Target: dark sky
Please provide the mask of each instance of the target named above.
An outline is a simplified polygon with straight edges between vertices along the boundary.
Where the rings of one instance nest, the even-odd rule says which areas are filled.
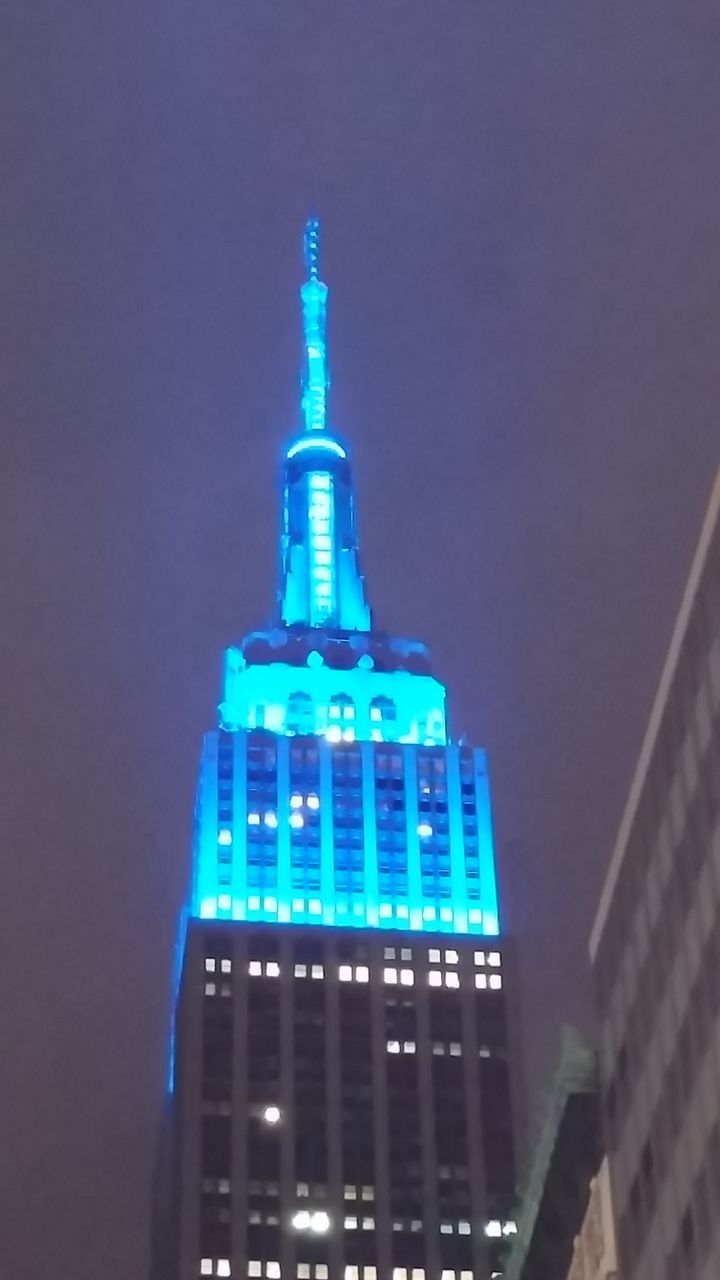
[[[0,546],[2,703],[0,721],[0,1274],[19,1280],[140,1280],[145,1277],[151,1163],[163,1089],[174,925],[186,882],[195,773],[202,731],[213,726],[222,646],[265,619],[274,596],[277,459],[298,418],[300,233],[308,212],[322,214],[332,312],[333,417],[354,449],[365,568],[377,617],[386,627],[427,640],[451,689],[455,727],[490,749],[506,921],[521,945],[529,1078],[536,1090],[563,1018],[590,1022],[585,942],[718,454],[720,267],[720,9],[712,0],[171,0],[5,0],[0,20],[2,183],[0,198]]]

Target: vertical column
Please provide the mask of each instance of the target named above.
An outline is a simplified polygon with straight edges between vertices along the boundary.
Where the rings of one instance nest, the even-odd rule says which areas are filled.
[[[289,754],[291,739],[286,736],[278,736],[276,740],[277,746],[277,874],[277,921],[288,922],[291,916],[292,886],[291,855],[289,817],[290,810],[289,797]]]
[[[364,886],[366,925],[371,928],[379,927],[379,895],[375,795],[375,746],[373,742],[365,741],[360,744],[361,755],[363,828]]]
[[[177,1045],[178,1085],[175,1102],[178,1112],[178,1126],[181,1139],[176,1149],[180,1156],[177,1172],[179,1200],[179,1235],[180,1263],[179,1280],[196,1280],[199,1267],[199,1247],[203,1085],[202,1074],[203,1053],[202,1030],[204,989],[204,964],[201,929],[191,926],[188,932],[179,1000]]]
[[[437,1163],[435,1137],[435,1104],[432,1069],[432,1047],[430,1017],[430,990],[428,980],[428,953],[426,948],[416,947],[415,980],[417,1024],[418,1080],[419,1086],[423,1183],[423,1218],[426,1253],[425,1261],[426,1277],[440,1277],[439,1226],[437,1191]]]
[[[499,923],[493,839],[491,805],[488,774],[484,752],[474,749],[474,767],[477,812],[478,846],[480,873],[481,900],[483,916],[483,931],[488,934],[495,935],[499,932]]]
[[[423,926],[423,896],[418,829],[417,748],[413,745],[403,745],[402,751],[404,770],[407,840],[408,888],[410,928],[414,930],[421,930]]]
[[[234,919],[244,919],[247,911],[247,733],[238,730],[233,736],[233,811],[232,834],[232,913]]]
[[[338,961],[335,935],[327,934],[324,958],[325,974],[325,1043],[326,1059],[325,1064],[327,1088],[326,1128],[328,1195],[328,1205],[332,1226],[328,1247],[329,1274],[340,1277],[343,1273],[342,1227],[344,1215],[342,1175],[342,1138],[339,992]]]
[[[214,918],[218,912],[217,843],[217,823],[218,801],[217,791],[218,737],[217,731],[204,735],[198,792],[198,798],[195,857],[194,862],[194,913],[204,918]]]
[[[371,1020],[373,1079],[375,1175],[375,1200],[374,1204],[377,1251],[377,1280],[392,1276],[391,1217],[390,1202],[387,1080],[386,1074],[385,993],[383,978],[383,948],[381,935],[375,935],[370,944]]]
[[[232,1151],[231,1186],[232,1235],[233,1252],[232,1259],[232,1274],[241,1276],[247,1274],[248,1181],[247,1176],[247,1120],[248,1112],[247,1079],[248,1024],[247,991],[248,972],[246,932],[234,931],[234,944],[232,950],[233,1022]]]
[[[468,929],[467,879],[465,867],[465,856],[459,750],[459,746],[449,746],[445,751],[446,780],[449,823],[451,885],[454,929],[459,933],[466,933]]]
[[[332,925],[335,921],[335,884],[333,806],[332,745],[318,738],[319,750],[320,822],[321,844],[320,848],[321,864],[321,895],[323,924]]]
[[[285,932],[280,941],[280,1087],[282,1120],[280,1174],[281,1271],[284,1280],[295,1275],[295,1241],[289,1224],[295,1199],[295,1125],[293,1060],[294,1052],[293,1022],[294,1018],[294,978],[293,945],[291,933]]]
[[[462,1043],[466,1127],[468,1136],[468,1169],[470,1189],[473,1265],[476,1276],[489,1275],[489,1262],[484,1230],[487,1200],[485,1179],[484,1144],[480,1095],[479,1049],[477,1030],[477,994],[475,988],[475,973],[472,950],[465,946],[460,952]]]

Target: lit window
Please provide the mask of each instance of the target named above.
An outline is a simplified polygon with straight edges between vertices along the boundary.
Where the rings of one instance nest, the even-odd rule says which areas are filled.
[[[350,982],[352,979],[352,967],[349,965],[341,965],[339,968],[339,980],[342,982]]]
[[[402,1221],[394,1220],[392,1224],[392,1230],[395,1232],[401,1232],[403,1229],[403,1225]]]
[[[362,1188],[361,1197],[363,1201],[374,1201],[374,1186],[363,1185]]]
[[[502,976],[499,974],[491,974],[489,978],[489,985],[491,989],[497,990],[502,988]]]
[[[448,972],[445,976],[445,986],[451,988],[459,989],[459,975],[455,972]]]
[[[502,1227],[500,1221],[496,1220],[490,1220],[485,1225],[484,1232],[485,1230],[485,1235],[491,1238],[499,1238],[502,1234]]]
[[[436,970],[430,970],[428,976],[429,985],[435,987],[440,987],[442,984],[442,975],[440,971]]]
[[[263,1114],[263,1118],[265,1122],[271,1125],[277,1124],[281,1118],[281,1110],[275,1105],[270,1105],[265,1107]]]
[[[267,811],[264,816],[264,821],[266,826],[271,829],[276,829],[278,824],[277,815],[272,811]]]
[[[503,1225],[503,1235],[508,1236],[517,1234],[517,1224],[513,1221],[506,1221]]]
[[[367,1266],[363,1268],[363,1280],[376,1280],[377,1274],[377,1270],[375,1266]]]
[[[414,985],[414,974],[412,969],[400,969],[400,981],[402,985],[410,986]]]
[[[452,1223],[448,1222],[442,1222],[440,1225],[440,1234],[453,1234],[453,1228]]]
[[[326,1264],[317,1264],[315,1268],[315,1274],[316,1280],[328,1280],[328,1268]]]
[[[476,989],[483,989],[483,990],[487,988],[487,975],[483,973],[479,974],[476,973],[475,978],[475,983]]]
[[[212,1275],[212,1259],[208,1258],[201,1259],[200,1269],[201,1275]]]
[[[230,1190],[230,1181],[227,1179],[218,1179],[217,1189],[220,1194],[229,1194]]]
[[[304,825],[304,818],[299,812],[293,811],[290,816],[290,826],[294,829],[300,830]]]
[[[342,731],[338,725],[334,725],[329,727],[326,733],[326,737],[329,742],[336,743],[341,741],[342,737]]]
[[[450,1269],[444,1269],[441,1273],[441,1280],[455,1280],[455,1271]]]
[[[435,920],[436,916],[436,909],[431,906],[424,906],[422,912],[423,919],[427,921],[431,921]]]
[[[400,1050],[400,1045],[399,1041],[394,1040],[387,1042],[387,1052],[393,1054],[399,1054]]]
[[[347,1200],[355,1200],[357,1195],[356,1188],[354,1185],[347,1185],[347,1183],[344,1187],[344,1198]]]
[[[470,908],[468,915],[470,924],[482,924],[482,911],[477,908]]]
[[[499,952],[495,951],[488,952],[487,960],[489,965],[495,967],[500,967],[501,963],[501,957]]]
[[[305,907],[305,903],[303,899],[292,899],[292,911],[297,914],[304,913]]]
[[[364,1217],[362,1220],[362,1230],[374,1230],[375,1224],[374,1218],[370,1217]]]
[[[303,803],[303,798],[301,794],[297,793],[293,793],[290,798],[290,805],[293,810],[301,808]]]
[[[383,969],[383,979],[386,984],[397,984],[398,978],[398,973],[396,968],[391,967]]]
[[[359,1268],[356,1266],[345,1266],[344,1275],[345,1280],[359,1280]]]
[[[435,964],[439,964],[441,961],[441,952],[437,949],[429,949],[429,959],[430,963]]]
[[[431,825],[426,822],[420,822],[417,827],[417,833],[420,838],[425,839],[431,837],[433,833]]]
[[[355,977],[357,982],[367,983],[369,980],[369,970],[367,966],[358,966],[355,970]]]
[[[459,1221],[457,1225],[458,1225],[458,1234],[469,1235],[471,1230],[469,1221]]]
[[[209,973],[214,973],[216,969],[216,963],[215,959],[211,958],[205,958],[205,971]]]
[[[218,906],[220,910],[229,911],[231,908],[231,897],[227,894],[221,894],[218,898]]]
[[[297,1210],[294,1214],[291,1220],[291,1223],[294,1228],[298,1230],[307,1230],[310,1225],[311,1215],[309,1211],[305,1210]]]
[[[343,741],[347,742],[351,742],[355,741],[355,730],[351,728],[348,728],[342,731],[342,737]]]
[[[424,1280],[425,1276],[425,1270],[421,1268],[413,1268],[411,1274],[412,1280]]]
[[[262,973],[262,964],[258,961],[250,961],[248,967],[248,972],[250,976],[260,976]]]
[[[275,961],[268,961],[266,965],[266,975],[272,977],[278,977],[280,972],[279,964]]]
[[[309,913],[318,915],[322,913],[322,904],[320,900],[316,899],[310,899],[308,905]]]
[[[269,1261],[266,1265],[266,1275],[269,1280],[279,1280],[281,1273],[280,1265],[278,1261]]]
[[[328,1214],[324,1211],[315,1211],[310,1218],[310,1230],[317,1234],[324,1234],[329,1230],[330,1224],[330,1219]]]
[[[486,955],[484,951],[476,951],[474,954],[474,962],[476,966],[484,966],[486,962]]]
[[[443,1056],[445,1052],[445,1047],[443,1043],[439,1042],[433,1042],[432,1051],[435,1056]]]
[[[216,993],[216,984],[213,982],[209,982],[205,984],[204,992],[206,996],[214,996]]]
[[[250,1260],[248,1263],[248,1275],[251,1277],[255,1277],[262,1276],[262,1262],[255,1260]]]
[[[263,901],[263,906],[265,911],[271,914],[277,914],[277,899],[274,897],[266,897]]]
[[[390,918],[392,915],[392,906],[387,903],[381,903],[379,909],[379,916],[382,918]]]
[[[394,947],[387,947],[387,945],[384,949],[384,959],[396,959],[396,952]]]
[[[416,1233],[422,1231],[422,1220],[411,1220],[410,1228],[411,1232]]]
[[[297,1263],[297,1274],[298,1280],[310,1280],[311,1272],[310,1265],[306,1263]]]
[[[315,794],[309,794],[306,801],[308,809],[313,811],[317,811],[320,806],[320,802],[319,797]]]
[[[401,948],[400,958],[404,961],[412,961],[412,950],[409,948]]]
[[[473,1275],[472,1271],[468,1270],[462,1270],[460,1273],[460,1280],[473,1280]]]
[[[227,1259],[219,1259],[217,1263],[217,1269],[216,1274],[220,1277],[229,1277],[231,1274],[230,1261]],[[270,1273],[268,1269],[268,1276]]]
[[[403,1041],[403,1052],[407,1054],[414,1054],[416,1050],[416,1046],[415,1042],[409,1041]]]
[[[309,1185],[306,1183],[298,1183],[296,1190],[297,1196],[301,1198],[309,1196]]]
[[[311,968],[311,975],[312,979],[324,979],[324,969],[322,964],[314,964]]]
[[[407,1280],[407,1272],[406,1268],[396,1267],[393,1270],[393,1280]]]
[[[226,847],[232,845],[232,831],[226,828],[224,828],[219,830],[217,840],[218,845]]]
[[[248,899],[248,909],[252,911],[256,911],[260,909],[260,898],[257,896],[250,896]]]
[[[221,960],[221,969],[222,973],[229,974],[232,970],[232,963],[230,959],[225,958]]]
[[[300,963],[296,963],[294,967],[294,976],[303,978],[307,977],[307,965]]]
[[[344,1220],[344,1225],[345,1229],[349,1230],[353,1230],[357,1229],[357,1225],[358,1221],[356,1216],[346,1216]]]
[[[455,950],[445,950],[445,961],[447,964],[454,965],[458,964],[458,952]]]

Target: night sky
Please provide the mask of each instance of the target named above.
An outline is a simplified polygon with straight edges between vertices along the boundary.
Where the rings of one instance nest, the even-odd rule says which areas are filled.
[[[145,1280],[152,1158],[163,1093],[175,923],[187,882],[195,775],[202,731],[213,726],[222,647],[267,618],[275,596],[278,458],[299,417],[301,230],[310,211],[324,219],[323,272],[331,287],[332,418],[353,448],[365,573],[379,624],[426,641],[450,689],[454,728],[490,750],[505,921],[521,948],[528,1077],[533,1095],[544,1078],[562,1019],[591,1027],[586,938],[718,456],[720,265],[720,9],[707,0],[6,0],[0,21],[0,429],[0,673],[0,1274],[19,1280]]]

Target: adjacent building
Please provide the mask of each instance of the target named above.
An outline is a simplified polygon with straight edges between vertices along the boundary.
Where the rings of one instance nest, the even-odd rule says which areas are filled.
[[[616,1267],[607,1165],[603,1160],[601,1115],[596,1055],[573,1029],[565,1028],[563,1033],[560,1057],[542,1115],[540,1128],[521,1190],[521,1199],[517,1215],[517,1230],[505,1271],[505,1280],[615,1280]]]
[[[670,646],[593,929],[590,946],[600,1016],[602,1093],[622,1280],[717,1280],[720,1270],[720,854],[720,478],[718,474]]]
[[[283,462],[279,593],[274,621],[226,650],[218,726],[204,737],[197,801],[193,877],[176,1008],[171,1098],[156,1229],[158,1271],[176,1280],[223,1277],[281,1280],[485,1280],[501,1274],[501,1251],[513,1232],[514,1177],[507,991],[511,968],[500,928],[487,763],[483,751],[452,740],[447,729],[446,692],[422,643],[380,632],[373,619],[360,566],[349,447],[327,423],[326,288],[318,268],[318,226],[311,221],[305,235],[307,277],[301,289],[305,353],[301,431],[288,442]]]

